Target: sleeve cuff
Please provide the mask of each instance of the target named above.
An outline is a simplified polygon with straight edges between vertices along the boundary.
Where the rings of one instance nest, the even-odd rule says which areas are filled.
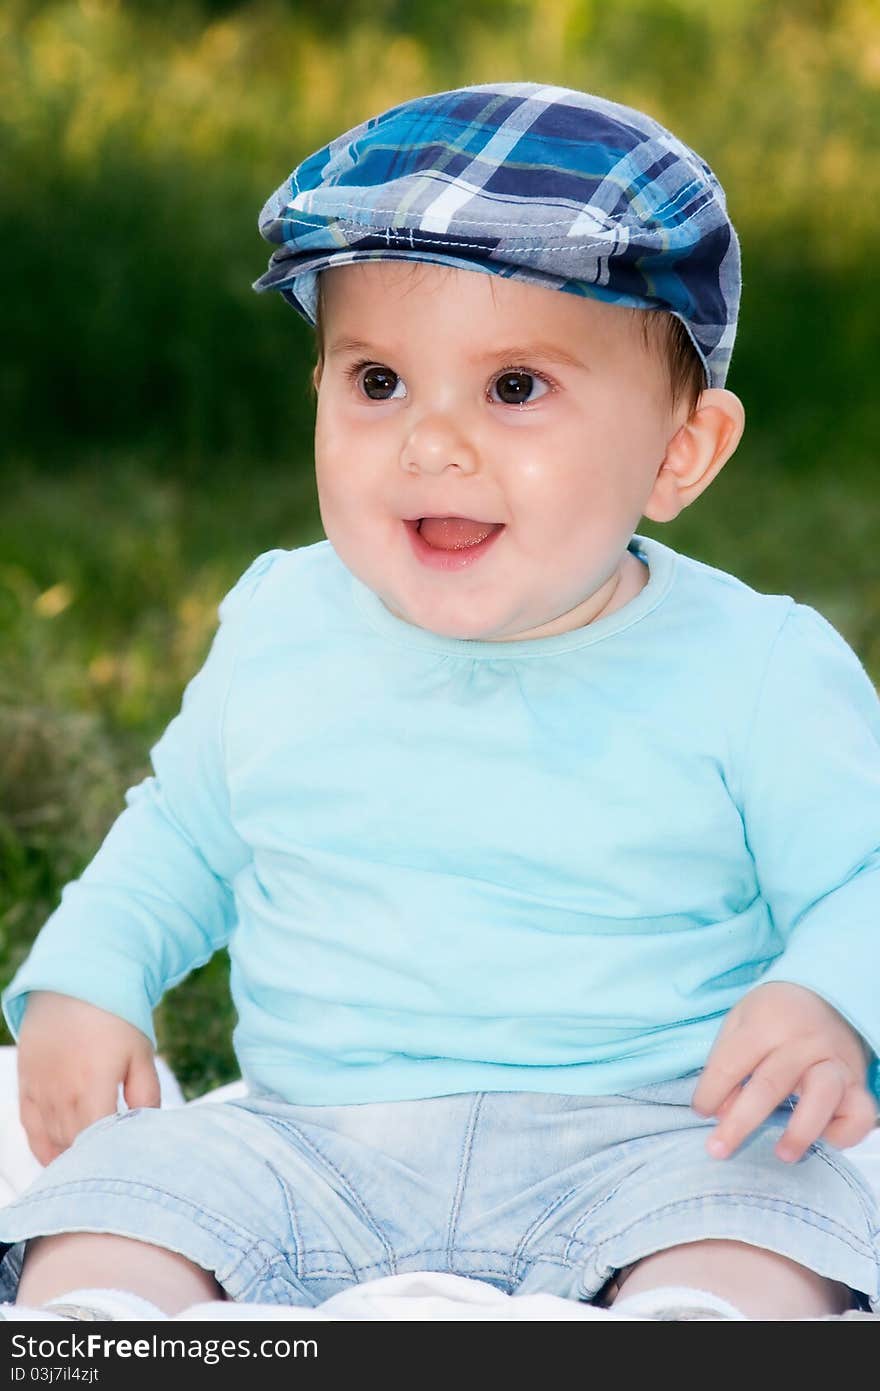
[[[112,984],[107,981],[95,982],[95,971],[85,966],[79,957],[55,956],[50,971],[44,962],[42,969],[25,962],[2,995],[3,1014],[10,1031],[17,1043],[28,993],[40,990],[52,991],[82,1000],[121,1018],[140,1030],[156,1049],[157,1044],[150,1005],[142,981],[124,980],[121,973]]]

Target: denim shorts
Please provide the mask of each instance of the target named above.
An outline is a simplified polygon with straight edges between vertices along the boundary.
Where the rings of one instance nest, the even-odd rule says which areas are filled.
[[[518,1091],[466,1093],[406,1101],[324,1106],[291,1105],[270,1093],[167,1109],[139,1109],[98,1120],[43,1172],[27,1192],[1,1211],[0,1300],[13,1300],[26,1238],[78,1230],[121,1234],[174,1250],[213,1274],[231,1299],[244,1302],[313,1306],[357,1283],[398,1273],[435,1270],[480,1279],[510,1294],[548,1293],[579,1300],[594,1301],[619,1269],[659,1250],[705,1238],[732,1239],[775,1251],[854,1290],[862,1308],[880,1309],[880,1214],[876,1198],[859,1172],[838,1152],[818,1142],[795,1164],[782,1163],[772,1151],[791,1112],[791,1098],[726,1161],[709,1158],[704,1145],[714,1122],[698,1116],[689,1106],[699,1074],[602,1098]]]

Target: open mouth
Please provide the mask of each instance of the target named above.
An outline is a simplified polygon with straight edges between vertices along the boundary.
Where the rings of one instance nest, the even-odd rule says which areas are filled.
[[[484,555],[490,552],[505,529],[505,524],[460,517],[433,517],[403,519],[415,559],[422,565],[432,570],[446,572],[462,571],[476,565]]]
[[[460,550],[481,544],[492,534],[500,530],[504,524],[476,520],[462,517],[445,516],[419,518],[415,525],[419,535],[425,544],[437,550],[446,551]]]

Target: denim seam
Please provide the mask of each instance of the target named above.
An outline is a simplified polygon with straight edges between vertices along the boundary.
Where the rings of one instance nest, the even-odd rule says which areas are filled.
[[[492,1273],[510,1282],[511,1278],[509,1250],[500,1251],[491,1249],[459,1247],[456,1252],[458,1257],[474,1256],[487,1257],[498,1257],[507,1264],[501,1267],[493,1265],[485,1267]],[[448,1246],[434,1248],[418,1247],[400,1257],[401,1261],[418,1256],[448,1255]],[[382,1263],[377,1261],[353,1267],[359,1277],[367,1271],[381,1268]]]
[[[845,1181],[850,1190],[856,1198],[865,1218],[866,1222],[876,1241],[880,1229],[877,1225],[877,1212],[866,1202],[864,1193],[849,1171],[837,1163],[834,1157],[825,1150],[814,1144],[810,1148],[810,1152],[820,1159],[835,1173]]]
[[[532,1223],[518,1244],[513,1257],[513,1273],[516,1280],[521,1278],[519,1267],[522,1261],[530,1259],[525,1253],[526,1246],[547,1219],[566,1201],[582,1188],[586,1179],[581,1180],[551,1202]],[[579,1218],[568,1239],[562,1259],[562,1264],[568,1264],[568,1258],[571,1245],[576,1239],[575,1234],[579,1227],[616,1195],[622,1185],[620,1183],[596,1202]]]
[[[452,1270],[455,1232],[461,1209],[469,1164],[473,1148],[474,1137],[479,1114],[485,1098],[485,1093],[479,1092],[474,1097],[470,1111],[459,1161],[456,1187],[451,1206],[447,1231],[446,1257],[448,1270]]]
[[[303,1286],[307,1286],[310,1280],[320,1278],[333,1278],[343,1281],[348,1285],[354,1285],[358,1283],[357,1274],[352,1266],[347,1272],[328,1268],[320,1268],[304,1275],[297,1272],[297,1278]],[[251,1289],[259,1283],[263,1283],[274,1275],[276,1270],[290,1271],[290,1262],[283,1257],[274,1257],[263,1264],[254,1274],[249,1283]],[[240,1301],[244,1302],[262,1302],[260,1301]],[[283,1282],[289,1285],[289,1279]]]
[[[510,1249],[500,1250],[489,1248],[458,1246],[455,1253],[459,1256],[471,1256],[475,1255],[484,1256],[496,1256],[509,1261],[510,1257]],[[447,1246],[433,1248],[418,1246],[401,1254],[400,1260],[410,1260],[418,1256],[437,1255],[444,1254],[449,1250]],[[359,1271],[370,1269],[378,1266],[382,1263],[377,1261],[368,1263],[353,1268]]]
[[[257,1237],[233,1225],[220,1215],[193,1203],[185,1197],[154,1186],[130,1180],[114,1180],[119,1189],[108,1190],[95,1180],[73,1180],[56,1186],[48,1193],[42,1190],[16,1199],[16,1209],[54,1199],[67,1193],[72,1195],[84,1193],[110,1198],[120,1197],[155,1204],[156,1197],[173,1199],[175,1207],[163,1206],[173,1216],[181,1216],[202,1232],[233,1247],[239,1259],[228,1273],[227,1279],[231,1279],[241,1268],[252,1254],[255,1246],[263,1243],[272,1250],[271,1243],[263,1237]],[[287,1258],[277,1250],[258,1268],[253,1278],[257,1278],[267,1265]],[[76,1227],[68,1230],[85,1230],[99,1232],[104,1229]],[[187,1211],[179,1212],[180,1207]]]
[[[587,1220],[592,1217],[616,1196],[623,1184],[619,1183],[608,1193],[597,1202],[576,1222],[569,1235],[562,1256],[563,1261],[567,1264],[573,1262],[572,1250],[573,1246],[583,1247],[586,1243],[579,1238],[577,1234]]]
[[[521,1278],[519,1267],[521,1263],[525,1259],[525,1248],[536,1232],[547,1219],[563,1204],[578,1191],[582,1184],[574,1185],[558,1196],[535,1218],[521,1238],[513,1254],[511,1265],[512,1278],[516,1281]]]
[[[249,1275],[245,1288],[252,1289],[273,1275],[275,1271],[280,1269],[286,1272],[291,1271],[291,1260],[283,1253],[274,1253],[253,1271]],[[350,1284],[358,1284],[357,1269],[348,1262],[348,1271],[329,1268],[322,1268],[304,1273],[297,1268],[294,1272],[297,1280],[306,1287],[311,1279],[331,1277],[342,1280]],[[241,1261],[229,1274],[228,1281],[241,1269]],[[343,1253],[323,1250],[320,1254],[338,1255]],[[374,1264],[381,1269],[384,1265],[381,1261]],[[241,1300],[241,1295],[237,1294],[234,1299]],[[284,1282],[289,1285],[289,1279]]]
[[[266,1260],[255,1270],[251,1272],[241,1288],[230,1296],[236,1302],[249,1302],[244,1297],[245,1293],[264,1283],[268,1275],[280,1267],[284,1267],[289,1272],[291,1267],[290,1262],[285,1256],[276,1254]],[[232,1284],[232,1277],[241,1269],[241,1261],[234,1271],[229,1272],[227,1283]],[[289,1285],[289,1279],[284,1282]]]
[[[280,1172],[276,1176],[287,1209],[294,1245],[294,1265],[297,1278],[303,1279],[303,1244],[292,1191],[286,1179]]]
[[[113,1180],[123,1192],[105,1188],[100,1180],[84,1179],[68,1181],[57,1185],[48,1191],[44,1189],[17,1197],[15,1201],[16,1209],[54,1199],[66,1193],[74,1194],[84,1192],[105,1197],[131,1197],[153,1202],[156,1196],[173,1200],[175,1204],[185,1208],[207,1221],[195,1221],[197,1225],[212,1234],[221,1235],[223,1231],[233,1234],[235,1247],[246,1247],[248,1243],[253,1244],[253,1234],[235,1226],[222,1216],[202,1206],[198,1206],[185,1197],[139,1181],[123,1179]],[[212,1232],[211,1222],[216,1224],[218,1232]],[[166,1208],[172,1213],[175,1208]]]
[[[295,1134],[307,1151],[335,1175],[351,1204],[359,1214],[385,1252],[391,1274],[397,1273],[396,1260],[393,1248],[381,1230],[379,1225],[361,1197],[354,1189],[342,1171],[315,1145],[308,1139],[293,1121],[278,1121],[274,1118],[268,1118],[271,1124],[282,1127]]]
[[[769,1201],[765,1198],[755,1198],[742,1194],[733,1196],[728,1192],[699,1194],[699,1204],[716,1201],[730,1207],[746,1206],[793,1218],[840,1242],[862,1258],[876,1260],[876,1254],[869,1247],[856,1244],[859,1240],[853,1233],[833,1222],[833,1231],[827,1230],[811,1219],[811,1209],[796,1205],[787,1200]],[[643,1215],[591,1247],[596,1256],[608,1245],[645,1223],[646,1219]],[[673,1212],[694,1207],[694,1198],[688,1198],[669,1203],[653,1210],[648,1216],[652,1219]],[[577,1242],[578,1246],[590,1247],[585,1243]]]

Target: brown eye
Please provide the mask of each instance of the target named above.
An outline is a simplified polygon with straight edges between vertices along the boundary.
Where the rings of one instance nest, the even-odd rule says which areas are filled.
[[[536,386],[546,388],[546,384],[539,378],[527,371],[506,371],[495,379],[494,388],[498,399],[505,404],[516,405],[523,404],[535,399],[534,393]],[[540,390],[538,396],[544,393]]]
[[[360,378],[362,390],[370,399],[379,401],[386,400],[406,394],[404,385],[400,378],[392,370],[379,366],[370,366],[363,371]]]

